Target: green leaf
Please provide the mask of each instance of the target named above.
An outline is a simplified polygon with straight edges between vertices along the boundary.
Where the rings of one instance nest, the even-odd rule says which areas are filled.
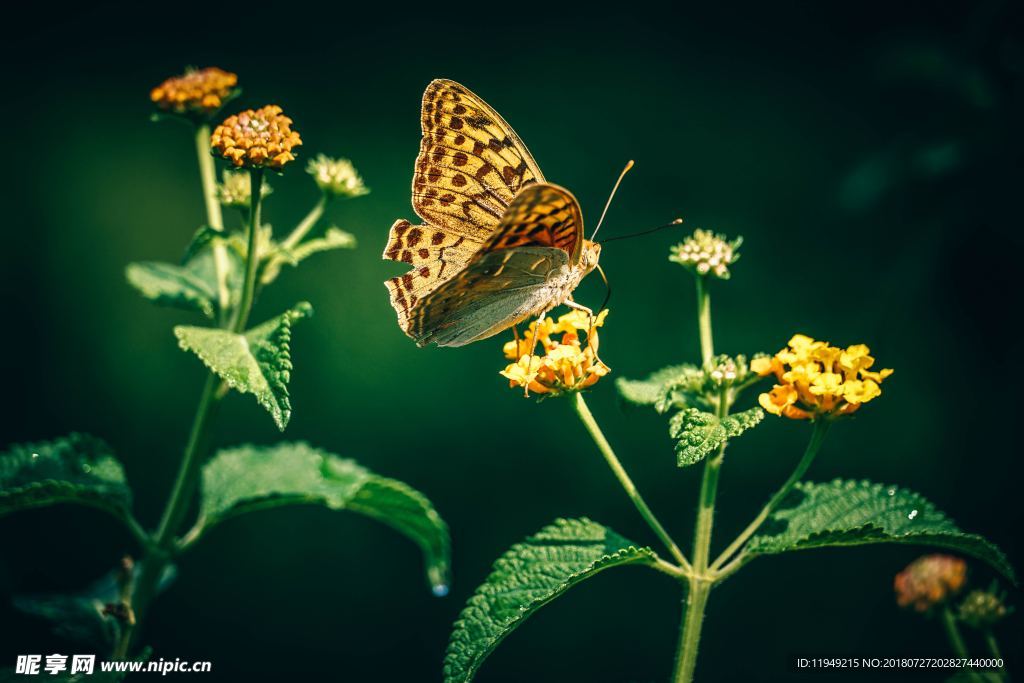
[[[755,408],[733,414],[721,419],[712,414],[693,408],[685,408],[672,417],[669,424],[670,437],[677,439],[676,449],[679,467],[692,465],[702,460],[710,453],[728,439],[738,436],[748,429],[757,425],[764,417],[763,409]]]
[[[173,329],[182,349],[195,353],[209,369],[219,376],[232,388],[244,393],[251,393],[271,415],[280,430],[284,430],[292,413],[287,386],[292,368],[290,357],[291,328],[294,322],[313,314],[311,305],[302,301],[292,309],[242,334],[238,334],[222,329],[191,326],[178,326]]]
[[[515,545],[496,562],[491,573],[470,599],[455,624],[449,642],[444,665],[444,683],[464,683],[473,679],[483,662],[505,637],[536,611],[582,581],[605,569],[628,564],[654,564],[658,558],[649,548],[641,548],[607,528],[586,518],[576,519],[559,519],[522,543]]]
[[[893,543],[931,545],[968,554],[988,563],[1016,584],[1014,570],[1001,550],[981,536],[965,533],[950,519],[919,494],[905,489],[859,481],[837,479],[829,483],[800,482],[782,507],[774,512],[759,533],[750,539],[745,551],[752,554],[771,554],[810,548],[837,546],[852,546],[873,543]]]
[[[419,545],[424,553],[428,578],[435,593],[441,596],[447,592],[450,557],[450,542],[447,526],[425,496],[402,482],[377,475],[349,459],[345,459],[301,443],[280,443],[269,447],[244,446],[218,452],[203,469],[199,528],[204,532],[225,519],[255,510],[295,504],[318,504],[334,510],[348,510],[361,513],[389,525]]]
[[[665,412],[670,408],[673,401],[678,401],[678,407],[685,405],[682,396],[673,396],[676,387],[700,391],[704,381],[704,372],[694,365],[683,364],[663,368],[640,380],[631,380],[623,377],[616,380],[616,386],[624,400],[633,404],[654,406],[660,412]]]
[[[132,263],[126,267],[126,275],[128,282],[140,292],[142,296],[158,304],[193,311],[197,311],[209,318],[213,318],[216,310],[215,300],[216,296],[215,290],[199,276],[186,267],[167,263],[149,261]]]
[[[183,265],[187,264],[207,247],[216,239],[221,239],[222,232],[207,225],[203,225],[198,228],[187,246],[182,261]]]
[[[131,493],[126,483],[122,465],[113,457],[109,446],[97,438],[82,434],[74,433],[66,437],[47,442],[19,444],[0,455],[0,516],[18,510],[64,503],[77,503],[102,509],[124,521],[130,519]]]

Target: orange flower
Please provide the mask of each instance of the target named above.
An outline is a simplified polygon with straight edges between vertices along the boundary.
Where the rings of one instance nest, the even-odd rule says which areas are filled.
[[[215,112],[237,93],[238,75],[213,67],[187,71],[183,75],[169,78],[151,91],[150,98],[160,109],[178,114],[193,114],[207,117]]]
[[[292,120],[283,114],[279,106],[269,105],[256,110],[247,110],[231,116],[215,129],[211,137],[211,146],[220,156],[231,161],[235,167],[280,169],[295,158],[291,151],[302,144],[299,134],[291,128]]]
[[[941,554],[933,554],[918,558],[895,577],[894,584],[897,601],[900,607],[912,606],[917,612],[926,612],[934,606],[942,603],[960,591],[966,581],[967,563],[960,558]]]
[[[585,346],[581,343],[580,336],[590,330],[590,316],[582,312],[574,311],[560,317],[557,322],[550,318],[531,324],[523,338],[506,343],[503,348],[505,357],[516,362],[509,364],[500,374],[508,379],[511,387],[523,387],[526,396],[531,391],[539,395],[554,396],[589,388],[611,371],[597,356],[598,337],[596,328],[603,325],[607,310],[595,318]],[[536,352],[533,344],[536,337]]]
[[[772,390],[759,396],[759,403],[767,412],[793,419],[813,419],[818,416],[835,416],[852,414],[862,405],[881,395],[880,383],[894,372],[890,369],[870,371],[875,361],[866,345],[860,344],[841,349],[799,334],[791,338],[787,347],[770,358],[756,358],[751,363],[751,370],[762,376],[774,375],[777,383]]]

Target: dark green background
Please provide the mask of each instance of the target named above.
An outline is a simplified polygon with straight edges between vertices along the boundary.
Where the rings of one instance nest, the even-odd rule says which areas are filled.
[[[1017,417],[1020,387],[1019,295],[1022,42],[1019,8],[1001,4],[871,3],[702,9],[442,3],[411,9],[226,4],[201,9],[169,4],[143,11],[104,6],[10,18],[5,47],[3,150],[3,444],[85,430],[108,439],[125,461],[140,518],[151,525],[161,510],[201,386],[201,364],[176,349],[170,325],[195,319],[147,304],[123,281],[130,260],[175,259],[204,216],[189,132],[182,126],[149,123],[148,89],[187,64],[217,65],[240,73],[244,106],[281,103],[304,137],[303,158],[273,183],[265,217],[282,231],[300,218],[317,196],[303,161],[318,152],[352,157],[374,193],[331,210],[330,220],[359,236],[359,250],[319,256],[301,271],[290,271],[257,303],[256,321],[307,298],[317,313],[294,333],[293,419],[284,437],[311,442],[413,484],[429,495],[453,528],[455,584],[445,600],[429,596],[416,547],[367,519],[315,509],[274,510],[227,523],[181,562],[179,579],[152,612],[144,638],[157,657],[213,660],[213,680],[437,681],[449,626],[500,552],[557,516],[589,516],[638,541],[655,543],[565,402],[526,402],[499,377],[502,337],[461,349],[418,349],[399,332],[381,282],[402,269],[379,258],[391,222],[407,216],[421,91],[433,76],[457,79],[487,99],[527,141],[549,179],[574,190],[592,226],[615,175],[627,158],[637,160],[602,231],[606,238],[673,219],[747,238],[733,281],[712,290],[717,348],[726,352],[775,351],[797,330],[841,344],[867,342],[883,366],[896,368],[882,398],[834,430],[811,477],[866,477],[916,488],[969,529],[993,538],[1021,566]],[[812,680],[790,669],[796,655],[948,655],[939,625],[895,608],[891,577],[920,552],[912,547],[812,551],[757,562],[712,594],[698,672],[700,680]],[[480,681],[661,681],[669,673],[680,610],[676,586],[656,573],[625,568],[587,583],[531,620],[484,666]],[[12,665],[16,654],[75,650],[8,607],[13,593],[75,588],[104,572],[132,545],[124,533],[100,513],[63,507],[0,519],[0,665]],[[601,352],[617,376],[633,376],[698,355],[692,286],[685,272],[665,258],[682,230],[607,245],[601,259],[615,290]],[[677,470],[662,417],[621,410],[609,379],[594,390],[590,405],[653,507],[682,542],[689,543],[699,469]],[[792,467],[808,434],[807,425],[771,419],[731,448],[722,480],[717,547],[743,526]],[[228,400],[215,436],[220,445],[278,440],[270,418],[246,397]],[[1021,671],[1019,615],[1001,631],[1010,664]],[[596,306],[604,292],[595,277],[577,295]],[[973,582],[988,583],[990,571],[972,563]]]

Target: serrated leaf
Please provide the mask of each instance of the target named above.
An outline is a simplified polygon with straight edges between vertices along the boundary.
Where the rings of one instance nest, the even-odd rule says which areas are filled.
[[[728,439],[738,436],[761,421],[764,415],[762,409],[756,408],[727,416],[721,419],[712,414],[693,408],[685,408],[672,417],[669,424],[670,437],[678,440],[675,445],[679,467],[692,465],[699,462]]]
[[[627,402],[638,405],[648,405],[655,406],[658,412],[665,412],[669,406],[665,403],[671,403],[674,398],[682,400],[682,397],[671,397],[671,387],[696,385],[698,389],[704,378],[703,372],[695,366],[687,364],[666,367],[654,372],[645,379],[635,380],[620,377],[616,381],[616,386],[621,395]]]
[[[246,446],[220,451],[203,467],[200,525],[204,532],[225,519],[255,510],[293,504],[319,504],[334,510],[349,510],[369,516],[392,527],[419,545],[424,554],[428,578],[435,593],[441,595],[447,592],[450,557],[450,542],[447,526],[425,496],[400,481],[379,476],[356,463],[300,442],[279,444],[267,447]]]
[[[191,326],[176,326],[174,332],[182,349],[195,353],[209,369],[218,375],[232,388],[240,392],[253,394],[257,400],[271,415],[280,430],[284,430],[292,413],[287,386],[292,368],[290,357],[291,328],[294,322],[312,314],[312,305],[302,302],[289,311],[249,330],[241,335],[223,329]]]
[[[803,482],[796,485],[792,495],[771,516],[759,533],[750,539],[745,551],[752,554],[771,554],[810,548],[885,543],[915,544],[936,546],[968,554],[988,563],[1016,584],[1014,570],[1001,550],[983,537],[961,531],[954,522],[921,495],[905,489],[868,482],[837,479],[828,483]]]
[[[200,277],[186,267],[167,263],[149,261],[132,263],[126,267],[126,277],[129,283],[141,293],[143,297],[161,305],[199,312],[209,318],[214,318],[216,292]]]
[[[122,466],[113,456],[109,446],[95,437],[74,433],[66,437],[47,442],[30,443],[15,445],[0,456],[0,516],[18,510],[63,503],[75,503],[100,508],[123,520],[128,519],[131,502],[131,492],[126,483]]]
[[[559,519],[522,543],[515,545],[496,562],[491,573],[470,599],[455,624],[449,642],[444,665],[444,683],[464,683],[472,680],[485,659],[505,637],[536,611],[582,581],[605,569],[630,564],[654,564],[657,556],[648,548],[641,548],[607,528],[586,518],[576,519]]]

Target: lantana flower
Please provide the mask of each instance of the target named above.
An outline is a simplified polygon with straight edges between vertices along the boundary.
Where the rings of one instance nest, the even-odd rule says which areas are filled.
[[[722,279],[727,279],[732,275],[727,268],[739,259],[738,249],[742,243],[742,236],[729,242],[724,235],[698,229],[691,236],[686,238],[683,242],[672,247],[669,259],[690,269],[700,276],[709,275]]]
[[[787,347],[770,358],[755,358],[751,363],[751,369],[762,376],[774,375],[777,382],[771,391],[759,395],[759,404],[769,413],[793,419],[813,419],[820,416],[829,417],[852,414],[862,405],[881,395],[881,383],[894,372],[890,369],[871,371],[875,361],[866,345],[859,344],[842,348],[834,347],[823,341],[817,341],[805,335],[797,334],[790,339]]]
[[[231,161],[235,167],[252,169],[269,168],[280,170],[286,164],[295,159],[292,150],[302,144],[299,134],[291,129],[292,119],[284,115],[280,106],[268,105],[256,110],[247,110],[228,117],[214,131],[211,137],[211,146],[216,154]]]
[[[1003,619],[1012,612],[1012,608],[1007,607],[1005,603],[1005,595],[997,591],[995,585],[988,590],[973,590],[964,598],[959,607],[958,612],[959,619],[975,629],[988,629]]]
[[[251,198],[251,182],[248,172],[225,170],[222,175],[222,182],[218,184],[216,190],[218,201],[223,205],[227,207],[246,209],[250,208]],[[271,187],[264,179],[261,186],[261,198],[266,198],[272,191]]]
[[[548,318],[532,323],[523,336],[504,345],[503,350],[506,359],[514,361],[499,373],[508,379],[511,388],[522,387],[526,396],[531,392],[546,396],[556,396],[589,388],[611,371],[597,356],[598,342],[597,328],[603,325],[608,311],[603,311],[594,318],[582,311],[574,310],[555,320]]]
[[[342,158],[332,158],[320,153],[316,158],[312,159],[307,166],[306,170],[314,179],[320,189],[329,195],[352,198],[368,194],[369,190],[365,185],[361,177],[350,160]]]
[[[966,582],[967,568],[966,563],[963,559],[943,554],[934,554],[920,557],[895,576],[894,585],[897,602],[900,607],[912,607],[919,612],[926,612],[935,606],[943,603],[960,591]]]
[[[162,110],[181,115],[196,115],[204,118],[213,114],[238,93],[238,78],[236,74],[214,67],[188,70],[185,74],[169,78],[151,91],[150,96],[152,102]]]

